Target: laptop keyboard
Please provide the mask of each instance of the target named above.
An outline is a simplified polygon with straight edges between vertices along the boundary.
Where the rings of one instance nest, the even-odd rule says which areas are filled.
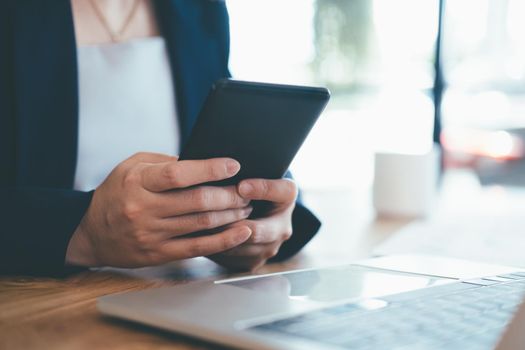
[[[319,347],[325,344],[348,349],[459,349],[468,350],[493,348],[513,314],[521,302],[525,291],[525,271],[510,274],[438,286],[367,301],[334,306],[300,315],[256,326],[252,328],[259,331],[283,333],[289,336],[304,338],[320,343]]]

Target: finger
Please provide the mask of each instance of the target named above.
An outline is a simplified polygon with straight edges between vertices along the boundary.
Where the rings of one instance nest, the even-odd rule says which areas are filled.
[[[156,192],[166,191],[171,189],[184,188],[208,182],[217,181],[229,178],[235,175],[240,169],[240,164],[236,161],[230,158],[216,158],[204,160],[195,160],[173,161],[152,165],[143,169],[142,177],[143,187],[151,191]]]
[[[259,257],[260,258],[268,259],[272,257],[277,253],[280,243],[275,242],[264,244],[255,244],[249,243],[249,239],[248,241],[236,247],[222,253],[220,254],[222,255],[241,258]]]
[[[213,211],[186,215],[164,219],[161,222],[158,229],[160,230],[159,237],[160,240],[164,240],[191,233],[205,230],[209,230],[230,224],[247,218],[252,211],[252,207],[245,207],[238,209],[231,209],[220,211]]]
[[[154,206],[155,215],[162,218],[184,215],[202,212],[226,210],[229,209],[237,209],[245,207],[249,204],[249,200],[240,196],[234,186],[221,187],[209,186],[201,186],[193,188],[177,191],[154,194],[154,198],[152,202]]]
[[[166,241],[160,246],[159,253],[164,256],[166,261],[196,257],[216,254],[223,251],[233,248],[246,241],[252,233],[247,226],[241,226],[228,229],[222,232],[212,235],[193,238],[179,238]]]
[[[138,152],[127,159],[127,160],[136,162],[147,163],[157,163],[175,161],[179,158],[176,156],[172,156],[164,154],[159,153],[147,152]]]
[[[277,241],[281,242],[290,238],[292,231],[291,224],[286,220],[282,220],[280,216],[269,217],[269,218],[254,220],[243,220],[231,225],[234,226],[239,226],[243,225],[247,226],[251,229],[252,233],[248,241],[249,243],[258,244],[265,244],[272,243]]]
[[[244,180],[239,183],[238,188],[239,194],[245,198],[253,200],[265,200],[280,204],[289,203],[294,202],[297,196],[298,190],[294,182],[288,179],[269,180],[267,179],[247,179],[249,180]]]

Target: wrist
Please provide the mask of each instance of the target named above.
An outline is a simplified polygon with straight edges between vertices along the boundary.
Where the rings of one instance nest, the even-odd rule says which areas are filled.
[[[65,260],[65,265],[72,265],[89,267],[96,266],[97,264],[90,242],[87,236],[87,233],[83,226],[85,225],[81,222],[73,234],[69,242],[66,253]]]

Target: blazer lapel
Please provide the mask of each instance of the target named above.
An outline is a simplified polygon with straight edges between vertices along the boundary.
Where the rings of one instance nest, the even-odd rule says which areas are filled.
[[[78,93],[77,80],[76,45],[70,4],[69,0],[42,1],[38,0],[22,0],[14,2],[16,7],[13,20],[15,27],[14,34],[15,106],[17,127],[17,185],[34,186],[44,186],[68,188],[72,187],[76,162],[77,146]]]
[[[181,145],[185,144],[190,134],[198,114],[213,82],[220,78],[229,76],[227,65],[229,46],[228,17],[224,3],[219,1],[157,0],[155,4],[157,17],[161,31],[167,43],[171,62],[172,76],[175,86],[181,135]]]

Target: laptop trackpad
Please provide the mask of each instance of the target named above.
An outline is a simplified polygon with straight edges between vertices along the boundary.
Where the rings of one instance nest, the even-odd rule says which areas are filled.
[[[408,291],[427,287],[445,282],[447,279],[388,271],[355,265],[342,266],[319,269],[296,271],[285,273],[254,277],[217,281],[216,284],[225,284],[281,297],[285,297],[296,302],[300,302],[320,304],[343,300],[367,298],[375,298],[386,295]]]

